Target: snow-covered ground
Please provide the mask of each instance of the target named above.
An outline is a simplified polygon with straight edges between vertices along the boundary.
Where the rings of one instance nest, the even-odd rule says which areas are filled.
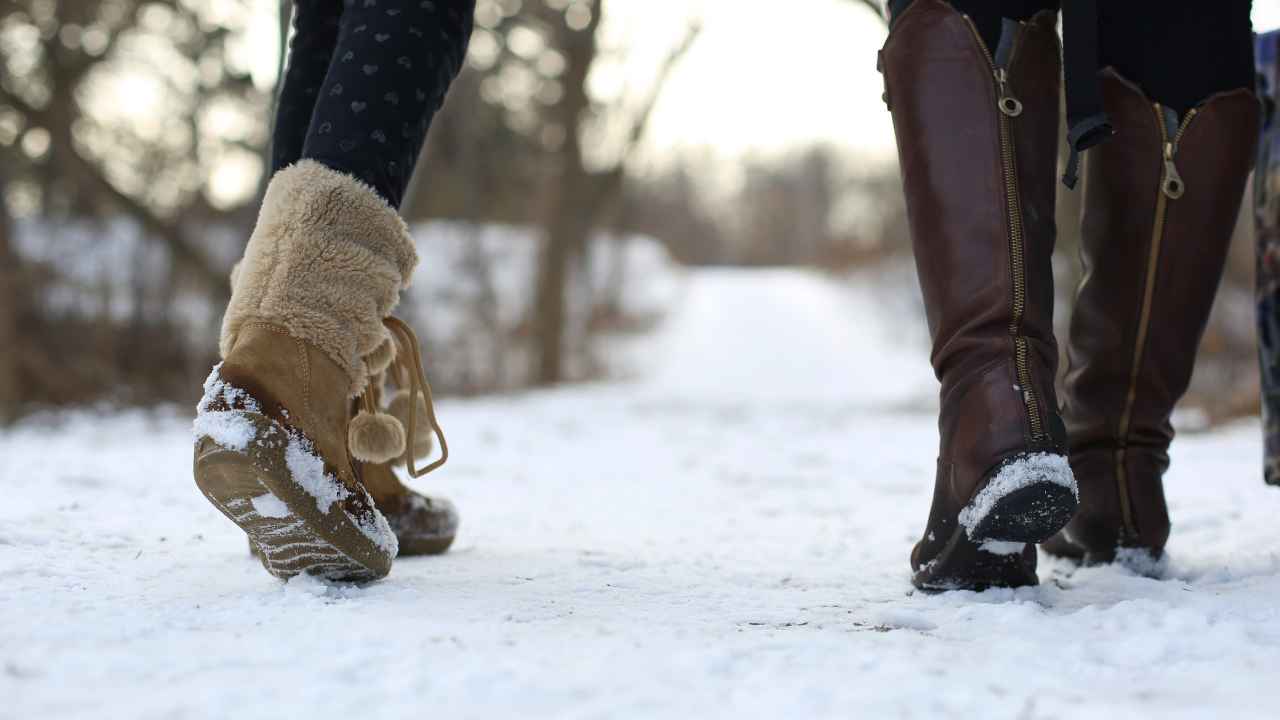
[[[971,717],[1275,717],[1280,691],[1272,676],[1280,663],[1280,494],[1260,483],[1258,429],[1253,422],[1177,441],[1168,486],[1175,522],[1168,576],[1155,581],[1115,568],[1077,570],[1044,560],[1039,588],[930,596],[911,591],[906,557],[928,509],[935,453],[931,376],[922,350],[899,339],[920,334],[875,293],[797,271],[692,273],[667,324],[626,352],[637,380],[443,404],[441,417],[456,456],[426,487],[456,499],[464,518],[457,548],[445,557],[399,561],[387,580],[366,587],[270,578],[247,554],[243,536],[202,498],[191,481],[189,416],[179,413],[79,416],[25,425],[0,437],[0,718],[218,718]]]

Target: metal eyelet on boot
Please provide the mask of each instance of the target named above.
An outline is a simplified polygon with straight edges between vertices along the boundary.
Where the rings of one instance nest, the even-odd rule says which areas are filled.
[[[1001,112],[1010,117],[1017,117],[1023,112],[1023,106],[1021,102],[1015,98],[1010,96],[1005,96],[1000,99],[998,104]]]

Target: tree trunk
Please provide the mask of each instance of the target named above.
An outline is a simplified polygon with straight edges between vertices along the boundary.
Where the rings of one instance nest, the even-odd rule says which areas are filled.
[[[586,186],[586,173],[578,168],[567,168],[562,173],[540,257],[535,302],[535,331],[538,345],[534,381],[539,384],[552,384],[563,379],[563,354],[566,335],[566,290],[568,286],[571,260],[585,247],[591,229],[578,203]]]
[[[532,379],[538,384],[553,384],[563,378],[565,332],[566,328],[566,292],[572,259],[586,244],[594,211],[594,192],[589,175],[583,164],[581,149],[582,124],[590,107],[586,81],[598,50],[596,35],[602,10],[600,0],[592,0],[586,5],[592,17],[586,26],[575,31],[561,18],[557,27],[557,47],[566,57],[566,67],[562,79],[564,91],[561,99],[552,110],[550,119],[565,130],[564,146],[559,151],[555,185],[543,224],[544,242],[540,254],[534,305],[534,329],[536,346]]]
[[[0,349],[0,425],[16,418],[20,401],[18,375],[18,354],[23,346],[18,335],[18,319],[20,295],[18,284],[20,277],[16,253],[12,250],[10,236],[12,226],[5,198],[5,187],[4,178],[0,176]]]

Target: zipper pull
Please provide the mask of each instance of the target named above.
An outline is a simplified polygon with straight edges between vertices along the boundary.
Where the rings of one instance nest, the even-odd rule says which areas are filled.
[[[1002,113],[1010,117],[1015,117],[1021,114],[1023,109],[1022,103],[1013,96],[1008,89],[1008,81],[1006,68],[998,67],[995,71],[995,79],[997,83],[999,91],[999,98],[997,104]]]
[[[1163,193],[1170,199],[1179,199],[1185,191],[1185,185],[1177,170],[1173,158],[1175,145],[1171,142],[1166,142],[1164,146],[1164,173],[1161,188]]]

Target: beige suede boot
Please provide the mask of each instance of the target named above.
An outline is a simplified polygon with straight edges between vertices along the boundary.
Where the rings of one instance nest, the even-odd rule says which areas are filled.
[[[368,399],[371,378],[387,369],[394,343],[417,359],[416,341],[406,327],[389,317],[418,260],[405,225],[396,213],[369,188],[350,177],[308,160],[277,173],[268,187],[258,224],[233,278],[233,294],[224,319],[220,346],[224,361],[209,375],[195,424],[195,481],[207,498],[250,536],[270,573],[283,579],[303,572],[341,580],[368,581],[387,575],[397,551],[397,539],[354,469],[353,457],[382,462],[406,453],[406,429],[391,416],[374,411]],[[429,394],[418,357],[412,392]],[[352,419],[351,408],[357,401],[366,407]],[[411,412],[409,432],[418,430]],[[439,433],[432,413],[427,422]]]

